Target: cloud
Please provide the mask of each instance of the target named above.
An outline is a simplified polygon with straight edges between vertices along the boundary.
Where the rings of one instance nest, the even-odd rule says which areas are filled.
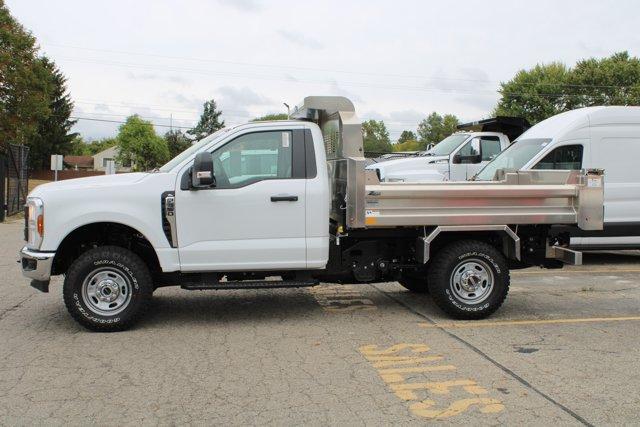
[[[137,80],[162,81],[179,84],[185,85],[191,82],[190,80],[183,77],[183,76],[175,74],[168,75],[164,75],[155,73],[147,72],[140,73],[128,72],[127,75],[130,79]]]
[[[290,42],[299,46],[316,50],[324,48],[324,45],[319,41],[311,37],[305,35],[301,33],[285,30],[279,30],[278,33],[281,37]]]
[[[266,105],[273,104],[273,101],[266,97],[259,94],[247,87],[241,87],[241,88],[229,86],[223,86],[216,90],[222,95],[222,100],[235,105],[251,106],[260,105]]]
[[[228,6],[243,12],[247,11],[252,12],[262,9],[264,5],[260,1],[256,0],[218,0],[218,4],[219,3],[223,5]]]

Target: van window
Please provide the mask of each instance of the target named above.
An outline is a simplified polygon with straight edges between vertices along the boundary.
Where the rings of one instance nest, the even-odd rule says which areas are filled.
[[[501,151],[500,139],[496,136],[484,136],[480,138],[481,151],[482,155],[482,161],[489,161],[496,157]]]
[[[290,131],[271,131],[246,134],[234,139],[217,150],[212,154],[216,187],[220,189],[242,187],[266,179],[280,179],[292,177],[292,136]]]
[[[578,170],[582,168],[583,146],[581,145],[569,145],[556,148],[535,165],[532,169],[541,170]]]

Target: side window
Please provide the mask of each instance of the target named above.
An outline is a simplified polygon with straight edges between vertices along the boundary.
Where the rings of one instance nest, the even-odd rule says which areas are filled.
[[[245,134],[231,141],[212,153],[216,188],[236,188],[267,179],[283,179],[292,177],[292,131],[268,131]]]
[[[474,138],[466,144],[459,150],[457,154],[461,156],[472,156],[480,154],[480,139],[478,138]]]
[[[582,168],[583,146],[581,145],[568,145],[566,146],[562,146],[555,149],[548,154],[531,169],[542,170],[578,170]]]
[[[501,147],[499,137],[495,136],[483,136],[480,143],[481,145],[482,161],[489,161],[496,157],[501,151]]]

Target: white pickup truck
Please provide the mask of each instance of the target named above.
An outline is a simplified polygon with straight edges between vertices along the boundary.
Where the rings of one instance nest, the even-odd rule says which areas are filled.
[[[470,179],[501,152],[507,148],[512,141],[531,126],[525,119],[513,117],[496,117],[479,121],[462,124],[457,127],[462,131],[454,133],[427,150],[412,156],[380,162],[367,166],[367,169],[374,170],[382,182],[423,182],[464,181]]]
[[[38,290],[48,292],[51,275],[64,275],[63,297],[70,314],[89,330],[114,331],[129,328],[145,311],[156,287],[175,285],[191,290],[264,288],[313,286],[320,282],[361,283],[397,280],[410,291],[430,293],[437,305],[451,316],[464,319],[484,318],[499,308],[509,289],[509,268],[528,266],[560,267],[565,262],[580,264],[580,253],[568,249],[565,235],[549,233],[553,224],[589,230],[602,229],[602,175],[597,171],[534,171],[507,173],[502,181],[416,184],[380,183],[375,173],[364,169],[361,126],[351,102],[343,97],[307,97],[292,115],[294,120],[250,123],[221,130],[200,141],[156,171],[69,180],[39,186],[28,195],[25,217],[26,246],[21,251],[22,272]]]

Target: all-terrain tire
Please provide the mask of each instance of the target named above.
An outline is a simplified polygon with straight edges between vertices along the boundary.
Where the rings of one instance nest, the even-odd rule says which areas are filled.
[[[466,240],[452,243],[440,250],[431,262],[427,280],[430,293],[436,305],[453,318],[469,320],[485,318],[495,312],[503,303],[509,291],[510,277],[506,259],[496,248],[482,241]]]
[[[142,317],[148,308],[153,291],[152,277],[147,267],[140,257],[128,249],[115,246],[104,246],[88,250],[72,263],[66,274],[63,290],[65,304],[70,314],[76,321],[89,330],[99,332],[110,332],[126,330]]]

